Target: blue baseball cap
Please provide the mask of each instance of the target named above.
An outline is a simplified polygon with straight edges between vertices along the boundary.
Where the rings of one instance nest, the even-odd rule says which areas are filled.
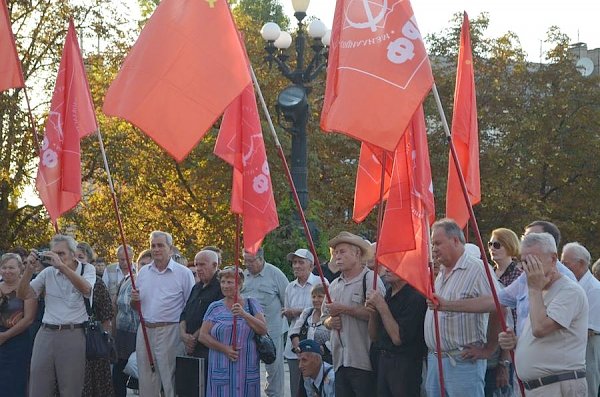
[[[304,352],[310,352],[314,353],[321,354],[321,347],[319,343],[314,340],[310,339],[305,339],[299,343],[299,348],[301,353]]]

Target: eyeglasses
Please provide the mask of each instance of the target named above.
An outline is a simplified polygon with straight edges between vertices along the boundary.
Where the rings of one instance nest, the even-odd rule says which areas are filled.
[[[488,248],[500,249],[502,246],[500,242],[498,241],[489,241],[488,244]]]

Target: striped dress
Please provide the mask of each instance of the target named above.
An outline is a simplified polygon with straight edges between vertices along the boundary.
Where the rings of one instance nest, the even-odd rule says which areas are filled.
[[[238,360],[234,362],[230,361],[224,353],[213,349],[209,349],[207,396],[216,397],[260,397],[260,372],[259,359],[254,338],[254,332],[245,320],[237,317],[236,346],[241,347]],[[231,311],[225,306],[224,299],[211,303],[203,319],[212,323],[211,335],[221,343],[232,345],[232,333],[233,317]],[[264,312],[256,299],[244,300],[244,311],[249,312],[248,303],[250,302],[254,313]]]

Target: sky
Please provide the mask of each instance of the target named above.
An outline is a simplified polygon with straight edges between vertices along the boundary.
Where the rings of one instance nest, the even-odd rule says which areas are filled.
[[[540,44],[543,51],[550,48],[541,41],[546,39],[548,28],[555,25],[571,38],[571,43],[580,42],[587,43],[589,49],[600,48],[600,3],[595,0],[574,0],[566,1],[548,0],[544,1],[538,0],[412,0],[411,4],[422,35],[439,32],[449,26],[449,22],[455,13],[466,11],[471,19],[486,11],[490,19],[490,25],[486,33],[486,37],[498,37],[509,31],[515,32],[518,36],[522,46],[531,61],[540,61]],[[319,17],[330,29],[334,18],[335,0],[312,0],[307,11],[307,15]],[[290,0],[279,0],[287,14],[294,15]],[[368,1],[373,5],[383,4],[384,0],[346,0],[350,1]]]

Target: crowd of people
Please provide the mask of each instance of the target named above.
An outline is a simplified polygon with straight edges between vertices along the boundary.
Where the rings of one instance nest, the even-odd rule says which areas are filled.
[[[152,231],[147,248],[134,259],[134,249],[128,245],[115,248],[116,263],[107,266],[90,245],[66,235],[54,236],[47,251],[17,249],[2,256],[0,264],[0,381],[3,396],[126,396],[128,388],[138,389],[141,396],[197,395],[176,382],[180,356],[202,359],[204,371],[196,387],[205,387],[205,396],[336,396],[441,396],[441,383],[447,396],[518,396],[520,378],[527,396],[600,397],[600,264],[591,265],[591,254],[577,241],[563,245],[559,261],[560,233],[556,225],[542,220],[528,224],[521,239],[510,228],[493,229],[488,242],[492,286],[478,250],[470,250],[462,230],[450,219],[434,222],[431,235],[435,294],[428,300],[398,275],[381,266],[373,269],[375,245],[352,233],[342,232],[329,241],[331,259],[322,266],[323,278],[318,273],[312,253],[301,246],[287,256],[295,278],[291,282],[281,270],[266,261],[263,250],[243,253],[243,267],[222,264],[221,250],[212,246],[202,248],[189,263],[175,246],[169,232]],[[112,337],[115,349],[110,358],[87,360],[84,328],[91,314]],[[276,359],[266,365],[265,390],[261,390],[260,356],[256,336],[269,335],[275,347]],[[289,391],[285,389],[286,364],[289,369]],[[443,384],[439,372],[438,353],[441,357]],[[497,292],[501,310],[495,304],[493,290]],[[134,361],[136,371],[126,370]],[[508,326],[502,331],[502,318]]]

